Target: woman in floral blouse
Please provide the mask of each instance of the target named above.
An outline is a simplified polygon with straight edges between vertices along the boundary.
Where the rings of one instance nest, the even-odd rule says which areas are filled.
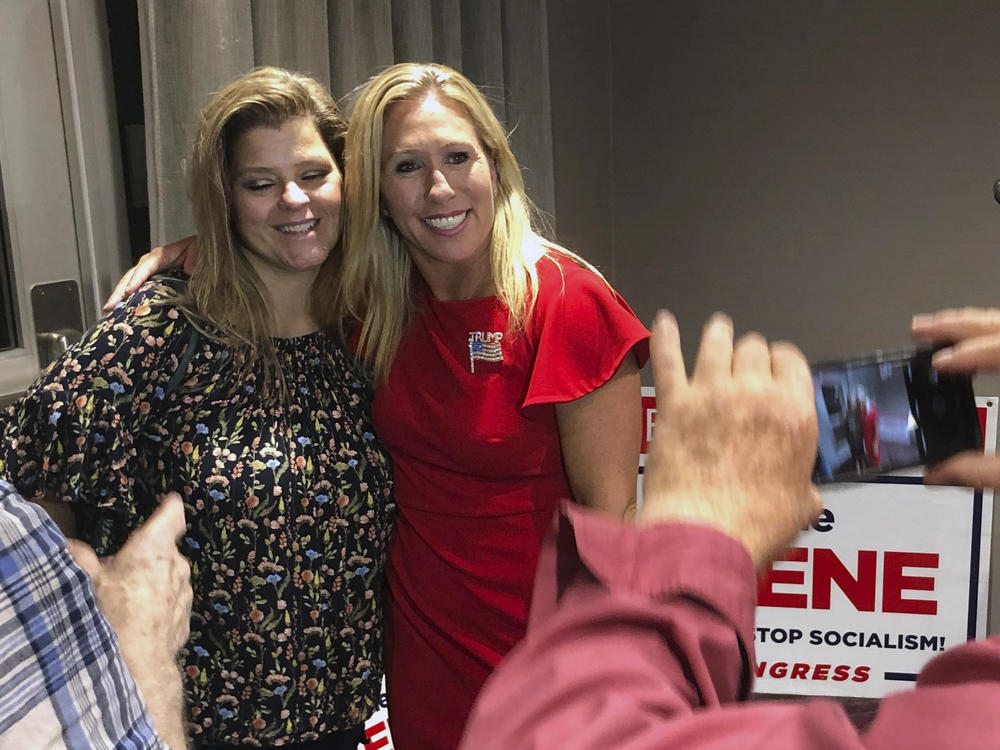
[[[338,271],[344,120],[322,86],[307,77],[272,68],[245,74],[218,93],[203,112],[191,166],[193,203],[201,246],[197,272],[188,285],[173,278],[147,283],[58,360],[6,415],[0,451],[3,472],[24,494],[72,504],[77,534],[103,555],[114,554],[128,533],[150,514],[159,493],[177,489],[185,498],[189,528],[181,544],[191,560],[195,598],[190,640],[182,654],[190,727],[196,747],[206,749],[238,745],[354,749],[378,700],[382,667],[383,564],[393,510],[389,461],[371,432],[371,376],[331,332],[337,328],[327,301]]]

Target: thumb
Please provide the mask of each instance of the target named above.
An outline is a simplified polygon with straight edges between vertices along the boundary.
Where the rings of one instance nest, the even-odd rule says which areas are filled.
[[[972,487],[1000,487],[1000,457],[994,456],[985,456],[977,451],[967,451],[940,463],[926,468],[925,473],[925,484],[954,484]]]
[[[67,549],[77,564],[94,580],[98,578],[102,570],[102,565],[97,555],[91,546],[77,539],[67,539]]]
[[[171,492],[162,496],[159,506],[139,531],[155,540],[161,538],[173,544],[177,543],[186,528],[183,502],[179,494],[175,492]]]

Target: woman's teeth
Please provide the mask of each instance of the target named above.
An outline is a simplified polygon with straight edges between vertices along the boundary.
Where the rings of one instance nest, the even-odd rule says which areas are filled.
[[[276,228],[281,232],[286,233],[299,233],[309,231],[316,227],[318,223],[318,219],[313,219],[308,221],[297,224],[278,225]]]
[[[425,218],[423,221],[433,228],[446,230],[454,228],[461,224],[467,216],[468,210],[459,214],[447,217]]]

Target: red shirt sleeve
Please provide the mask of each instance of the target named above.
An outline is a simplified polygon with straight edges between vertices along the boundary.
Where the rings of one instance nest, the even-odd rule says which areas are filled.
[[[641,368],[648,358],[648,331],[621,296],[601,277],[567,257],[551,254],[538,261],[539,290],[529,329],[535,345],[534,361],[522,407],[538,404],[567,402],[581,397],[597,389],[609,380],[629,352],[634,350]]]
[[[859,735],[838,703],[829,700],[743,703],[751,675],[755,578],[750,558],[738,543],[713,529],[692,525],[666,524],[642,528],[623,524],[566,502],[542,553],[528,634],[487,682],[472,713],[461,746],[462,750],[567,747],[583,750],[721,750],[766,746],[769,750],[975,748],[993,746],[1000,731],[1000,638],[964,645],[940,656],[925,668],[917,689],[885,699],[869,733]]]

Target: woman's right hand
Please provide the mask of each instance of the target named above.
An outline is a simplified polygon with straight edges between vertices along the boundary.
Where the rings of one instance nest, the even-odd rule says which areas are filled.
[[[131,294],[155,273],[167,270],[181,268],[188,276],[193,273],[198,252],[197,237],[193,235],[157,248],[155,248],[141,257],[136,265],[129,269],[119,281],[102,308],[105,313],[110,311],[127,296]]]

